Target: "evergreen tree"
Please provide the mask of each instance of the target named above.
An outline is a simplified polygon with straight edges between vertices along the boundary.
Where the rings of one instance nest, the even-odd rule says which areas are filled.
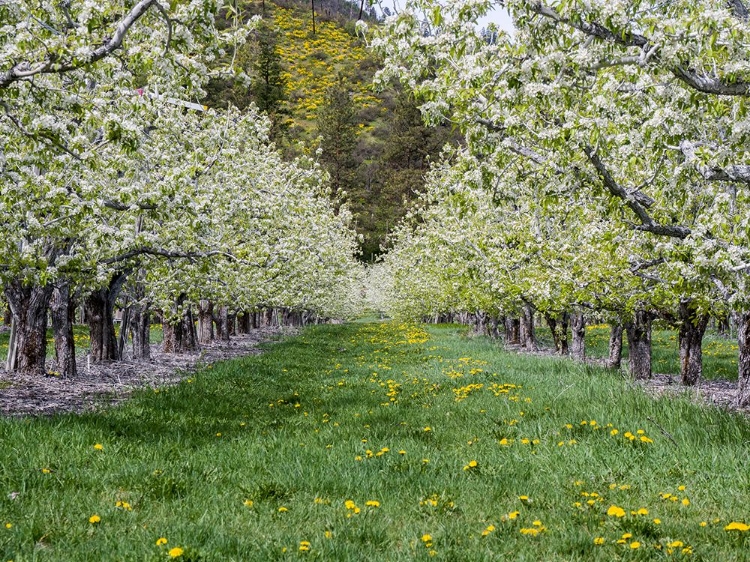
[[[327,90],[324,103],[319,112],[317,120],[317,130],[321,140],[322,155],[320,159],[331,176],[331,183],[334,193],[351,190],[356,176],[356,171],[358,164],[354,156],[354,152],[357,146],[356,121],[356,113],[347,84],[343,78],[339,78],[338,82]]]
[[[277,36],[276,32],[263,23],[259,28],[257,33],[258,51],[256,60],[253,66],[253,81],[250,89],[254,100],[259,109],[266,112],[271,118],[273,125],[271,132],[272,138],[276,139],[282,134],[286,127],[286,117],[288,113],[286,106],[286,81],[284,77],[281,57],[277,50]]]

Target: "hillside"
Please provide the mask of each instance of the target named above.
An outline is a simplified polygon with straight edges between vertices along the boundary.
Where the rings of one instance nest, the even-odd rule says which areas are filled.
[[[446,142],[456,143],[460,140],[449,127],[425,128],[413,99],[395,90],[375,91],[371,81],[380,64],[354,33],[359,4],[344,1],[317,3],[314,33],[310,3],[286,0],[278,2],[248,2],[243,5],[243,18],[261,14],[263,23],[236,59],[251,78],[250,87],[222,80],[212,82],[205,104],[219,108],[229,103],[243,108],[253,102],[270,115],[274,123],[274,140],[289,158],[323,149],[319,159],[331,175],[333,192],[339,199],[348,203],[355,216],[358,233],[362,235],[361,258],[367,262],[376,259],[387,240],[389,231],[422,191],[424,173]]]

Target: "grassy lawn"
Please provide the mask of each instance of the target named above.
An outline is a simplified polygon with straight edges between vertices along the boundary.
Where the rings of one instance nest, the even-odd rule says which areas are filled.
[[[717,409],[696,407],[683,398],[654,400],[610,372],[564,360],[508,354],[483,338],[465,339],[457,327],[416,328],[387,323],[310,327],[300,336],[269,345],[264,355],[223,363],[201,371],[175,388],[144,390],[120,407],[97,414],[36,419],[0,419],[0,560],[203,560],[207,561],[286,560],[507,560],[552,561],[671,560],[748,561],[750,531],[731,530],[750,523],[748,512],[750,422]]]

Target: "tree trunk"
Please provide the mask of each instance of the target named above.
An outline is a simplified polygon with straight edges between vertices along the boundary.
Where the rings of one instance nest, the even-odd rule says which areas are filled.
[[[178,346],[178,352],[194,351],[198,351],[198,342],[192,310],[192,307],[189,305],[184,308],[181,321],[181,339]]]
[[[124,358],[125,344],[126,346],[130,326],[131,314],[131,307],[127,305],[122,311],[119,336],[117,339],[117,353],[119,358]]]
[[[228,332],[229,336],[237,336],[237,314],[228,314],[227,318]]]
[[[165,353],[175,353],[178,348],[178,341],[182,336],[178,336],[178,331],[181,331],[182,327],[181,322],[173,323],[166,320],[166,316],[164,316],[162,322],[163,339],[162,346],[162,351]]]
[[[576,360],[585,361],[585,334],[586,328],[585,315],[578,313],[571,315],[572,341],[572,355]]]
[[[225,306],[220,306],[219,309],[218,315],[215,319],[216,325],[216,339],[224,341],[230,341],[229,326],[229,321],[228,308]]]
[[[702,341],[709,319],[709,314],[698,315],[689,302],[681,302],[679,308],[681,323],[679,331],[680,364],[682,385],[692,386],[698,383],[702,375]]]
[[[3,318],[3,325],[8,327],[11,325],[12,321],[12,314],[11,310],[9,306],[6,306]]]
[[[520,345],[520,319],[507,317],[505,322],[506,336],[506,344],[516,345]]]
[[[131,306],[131,332],[133,344],[133,360],[150,360],[150,317],[149,304],[139,302]]]
[[[251,330],[251,319],[252,313],[245,311],[240,315],[238,315],[238,334],[249,334]]]
[[[200,344],[209,344],[214,340],[213,319],[213,303],[208,300],[200,300],[198,307],[198,339]]]
[[[738,387],[736,399],[737,406],[742,407],[750,407],[750,311],[746,311],[737,314],[736,318],[737,322],[739,355],[738,368]]]
[[[95,362],[120,359],[114,328],[114,304],[127,277],[127,273],[119,272],[113,277],[108,286],[90,293],[85,300],[86,317],[90,332],[90,352],[91,360]]]
[[[559,319],[549,313],[545,313],[544,316],[551,331],[555,348],[557,353],[562,356],[567,356],[568,352],[568,341],[567,337],[568,319],[567,313],[564,313]]]
[[[651,313],[643,311],[637,311],[634,315],[633,321],[625,325],[629,347],[629,368],[631,376],[636,379],[650,379],[652,374],[651,367],[651,326],[653,318]]]
[[[619,323],[617,324],[612,324],[611,328],[609,344],[609,356],[607,364],[610,368],[618,369],[621,367],[623,326]]]
[[[8,370],[16,370],[24,374],[41,375],[45,374],[47,310],[53,289],[51,285],[42,286],[26,286],[20,281],[14,280],[6,286],[5,294],[13,316],[13,329],[14,345],[9,346],[9,353]]]
[[[522,346],[524,347],[529,351],[537,351],[538,347],[536,342],[534,326],[534,312],[532,306],[529,304],[525,304],[522,313],[520,325],[520,337]]]
[[[77,373],[75,353],[75,342],[73,328],[75,317],[75,307],[70,294],[70,285],[66,281],[53,289],[50,305],[52,325],[54,338],[56,370],[64,377],[75,377]]]

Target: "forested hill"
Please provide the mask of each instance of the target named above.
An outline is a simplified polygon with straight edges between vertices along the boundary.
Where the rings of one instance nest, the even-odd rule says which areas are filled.
[[[379,61],[369,53],[355,33],[355,22],[359,15],[359,4],[345,0],[319,0],[315,2],[315,29],[310,2],[290,0],[244,2],[241,17],[262,16],[262,23],[236,58],[251,80],[249,86],[233,80],[213,80],[204,104],[220,108],[230,103],[242,109],[252,102],[268,113],[273,122],[273,139],[289,158],[322,149],[319,159],[329,172],[334,193],[348,203],[355,216],[357,232],[362,235],[361,259],[372,261],[387,241],[387,233],[405,213],[422,189],[424,173],[445,144],[460,142],[457,134],[449,127],[425,128],[413,100],[407,94],[394,90],[379,92],[372,87],[372,79],[379,66]],[[375,14],[364,10],[363,19],[375,20]]]

